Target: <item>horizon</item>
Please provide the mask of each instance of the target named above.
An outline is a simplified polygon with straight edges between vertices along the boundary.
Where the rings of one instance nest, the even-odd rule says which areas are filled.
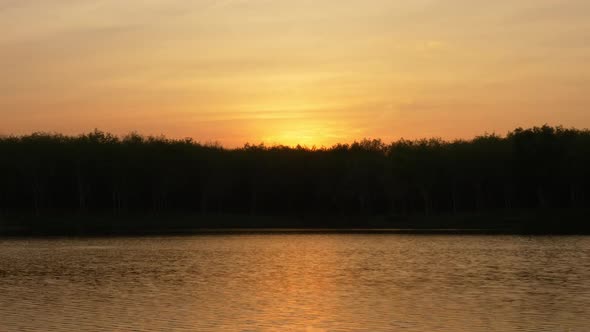
[[[308,0],[298,2],[257,0],[199,1],[149,1],[132,4],[109,0],[99,2],[58,0],[50,2],[8,1],[0,5],[0,67],[0,132],[9,135],[43,131],[79,134],[97,128],[119,135],[131,132],[216,142],[228,148],[250,142],[289,145],[325,146],[377,136],[386,141],[432,137],[463,140],[485,132],[503,133],[515,128],[545,124],[590,128],[590,97],[587,93],[590,83],[590,47],[583,42],[590,37],[590,23],[584,14],[590,10],[588,1],[527,0],[516,3],[509,1],[420,0],[407,3],[373,0],[368,2],[327,0],[320,3]]]
[[[294,148],[313,149],[329,149],[341,146],[347,146],[368,141],[378,141],[387,146],[397,143],[404,142],[415,142],[436,140],[447,143],[470,142],[479,138],[486,137],[490,137],[507,138],[509,134],[513,133],[518,130],[533,130],[546,128],[578,131],[579,132],[589,132],[590,128],[580,127],[567,127],[560,125],[553,126],[548,124],[544,124],[530,127],[516,127],[504,133],[490,132],[481,133],[470,137],[458,138],[446,138],[434,136],[425,136],[413,138],[408,138],[402,137],[390,140],[384,140],[378,137],[364,137],[348,141],[335,142],[329,145],[316,145],[296,144],[292,145],[279,143],[267,142],[262,141],[258,142],[244,142],[240,145],[228,146],[216,141],[200,141],[196,140],[192,137],[171,137],[164,134],[145,134],[140,132],[134,131],[122,134],[116,134],[96,128],[90,131],[74,134],[66,134],[58,132],[40,131],[21,134],[6,134],[0,133],[0,139],[12,137],[20,138],[25,137],[29,137],[37,135],[62,136],[68,138],[79,138],[98,133],[107,135],[111,135],[119,140],[123,140],[128,137],[133,135],[137,135],[145,139],[151,139],[171,141],[190,141],[190,143],[207,147],[218,147],[228,150],[232,150],[259,146],[268,148],[283,147],[294,149]]]
[[[8,331],[434,331],[590,331],[590,12],[589,0],[0,0],[0,331]]]

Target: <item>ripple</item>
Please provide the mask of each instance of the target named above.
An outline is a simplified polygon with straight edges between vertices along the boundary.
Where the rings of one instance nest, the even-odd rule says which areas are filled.
[[[590,326],[590,238],[572,237],[359,235],[283,235],[164,237],[99,239],[2,240],[0,246],[0,331],[411,331],[584,331]]]

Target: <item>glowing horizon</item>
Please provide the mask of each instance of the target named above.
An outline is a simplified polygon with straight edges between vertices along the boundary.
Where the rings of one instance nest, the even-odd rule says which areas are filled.
[[[98,129],[120,135],[135,131],[148,135],[165,135],[173,138],[190,137],[201,142],[217,142],[230,148],[248,143],[324,146],[372,137],[390,141],[401,138],[441,137],[446,139],[469,138],[485,132],[503,134],[515,128],[547,124],[583,128],[590,127],[590,40],[590,2],[583,0],[468,1],[464,0],[369,1],[203,0],[149,0],[131,3],[112,0],[94,1],[55,0],[50,3],[33,0],[6,0],[0,4],[0,134],[24,134],[40,130],[74,135]]]

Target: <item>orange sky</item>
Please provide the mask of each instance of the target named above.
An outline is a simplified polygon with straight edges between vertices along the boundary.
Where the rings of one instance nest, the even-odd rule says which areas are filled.
[[[134,131],[178,137],[189,136],[204,142],[216,141],[228,146],[239,146],[246,142],[323,145],[377,136],[385,140],[438,136],[445,138],[469,137],[485,132],[503,133],[516,127],[548,124],[590,128],[590,0],[419,0],[403,1],[381,0],[140,0],[4,0],[0,2],[0,134],[20,134],[35,131],[55,131],[74,134],[98,128],[118,134]]]

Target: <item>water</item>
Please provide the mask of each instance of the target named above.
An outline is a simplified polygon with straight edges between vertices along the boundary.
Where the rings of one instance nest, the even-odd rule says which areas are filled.
[[[590,237],[445,236],[403,235],[278,235],[210,235],[206,236],[94,239],[0,239],[0,331],[447,331],[588,331],[590,327]]]

